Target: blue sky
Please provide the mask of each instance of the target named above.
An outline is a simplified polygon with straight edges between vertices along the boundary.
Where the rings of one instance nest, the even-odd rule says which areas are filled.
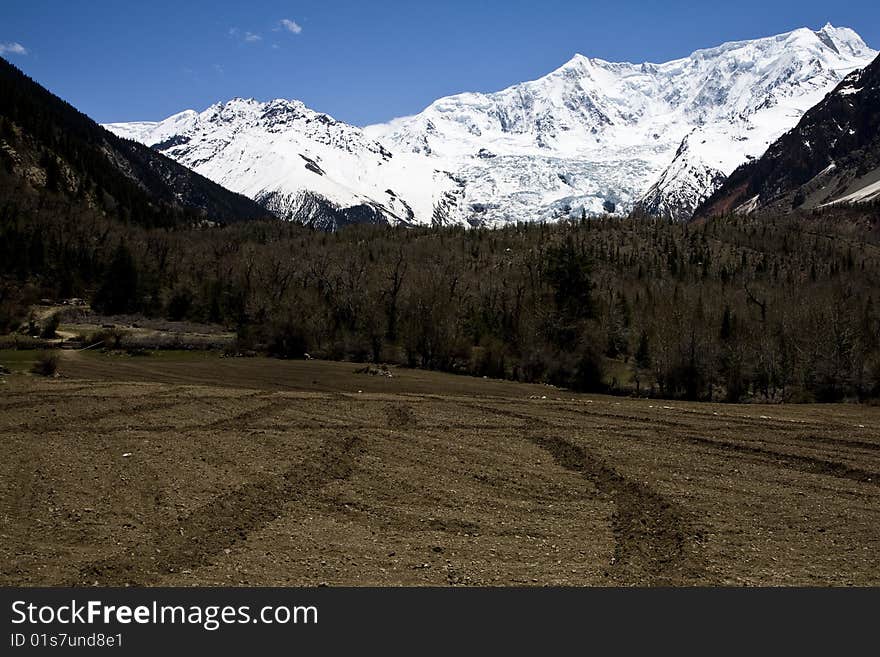
[[[775,34],[803,26],[818,28],[827,22],[856,29],[871,47],[880,48],[880,3],[876,0],[816,1],[739,0],[731,3],[543,0],[421,2],[417,0],[370,2],[250,0],[112,2],[105,0],[2,0],[0,7],[0,52],[36,80],[100,122],[159,119],[186,108],[203,109],[214,102],[237,96],[267,99],[279,97],[298,98],[309,106],[359,126],[417,112],[438,97],[462,91],[492,91],[548,73],[577,52],[614,61],[666,61],[721,42]]]

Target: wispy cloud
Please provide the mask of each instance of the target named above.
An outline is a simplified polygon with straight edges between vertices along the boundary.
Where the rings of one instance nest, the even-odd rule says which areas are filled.
[[[301,33],[303,29],[298,23],[293,20],[285,18],[279,21],[280,30],[281,29],[285,30],[293,34],[297,35]]]
[[[24,46],[17,42],[0,42],[0,54],[5,54],[28,55],[28,50]]]
[[[236,26],[229,27],[228,34],[230,38],[243,43],[255,44],[263,41],[263,35],[258,32],[254,32],[247,30],[243,30]],[[301,34],[303,30],[302,26],[292,19],[285,18],[280,20],[272,29],[272,32],[286,32],[295,35]],[[272,43],[270,47],[277,50],[279,47],[277,43]]]
[[[237,27],[232,27],[227,31],[230,38],[246,43],[256,43],[262,41],[262,36],[258,33],[247,31],[243,31]]]

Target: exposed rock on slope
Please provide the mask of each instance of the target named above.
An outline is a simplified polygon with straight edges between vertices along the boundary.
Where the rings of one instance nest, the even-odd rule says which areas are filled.
[[[880,57],[864,69],[849,74],[832,93],[804,115],[795,128],[786,133],[770,147],[763,157],[736,170],[718,191],[710,197],[698,213],[702,215],[715,215],[730,212],[747,212],[767,208],[786,210],[796,208],[809,209],[833,204],[880,201]]]

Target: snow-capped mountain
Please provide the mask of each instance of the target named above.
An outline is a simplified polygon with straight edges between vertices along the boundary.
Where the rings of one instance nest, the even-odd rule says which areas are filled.
[[[762,157],[737,169],[727,180],[697,211],[698,216],[722,215],[728,213],[746,213],[769,208],[783,212],[859,203],[874,203],[880,201],[880,56],[868,66],[849,75],[817,105],[809,110],[795,127],[772,144]]]
[[[773,37],[729,43],[662,64],[613,63],[579,55],[545,77],[490,94],[461,94],[437,100],[419,114],[365,130],[395,151],[414,151],[433,157],[464,179],[466,208],[492,225],[521,218],[546,218],[569,213],[600,213],[611,204],[624,211],[639,201],[649,213],[685,217],[740,164],[759,155],[852,70],[867,65],[876,55],[853,30],[827,25],[820,30],[801,29]]]
[[[253,100],[236,99],[213,105],[201,113],[187,110],[159,122],[109,124],[104,126],[119,135],[148,145],[226,187],[250,197],[279,216],[329,230],[350,223],[443,223],[461,220],[455,215],[461,185],[446,172],[436,170],[436,162],[416,154],[393,154],[358,128],[311,110],[298,101],[279,100],[263,103]]]
[[[729,43],[662,64],[613,63],[578,55],[547,76],[493,93],[466,93],[439,99],[417,115],[359,129],[314,112],[297,101],[256,102],[236,99],[199,113],[187,111],[158,123],[114,124],[106,126],[118,134],[146,143],[219,183],[255,199],[282,216],[329,227],[352,221],[432,222],[498,226],[510,221],[545,220],[585,213],[625,212],[637,206],[648,213],[685,218],[739,165],[759,156],[849,73],[868,64],[876,55],[853,30],[827,25],[819,30],[801,29],[773,37]]]

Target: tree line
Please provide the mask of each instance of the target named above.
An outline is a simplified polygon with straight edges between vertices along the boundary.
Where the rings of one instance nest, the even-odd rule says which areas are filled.
[[[236,330],[238,351],[260,350],[280,358],[315,357],[381,362],[563,386],[577,390],[622,392],[705,400],[822,401],[880,396],[880,222],[876,208],[783,216],[729,217],[688,224],[641,218],[598,218],[552,224],[522,223],[499,229],[352,227],[331,234],[273,220],[220,226],[153,226],[124,222],[60,194],[4,194],[0,211],[0,333],[17,330],[29,303],[43,296],[88,298],[102,314],[131,313],[220,324]]]

